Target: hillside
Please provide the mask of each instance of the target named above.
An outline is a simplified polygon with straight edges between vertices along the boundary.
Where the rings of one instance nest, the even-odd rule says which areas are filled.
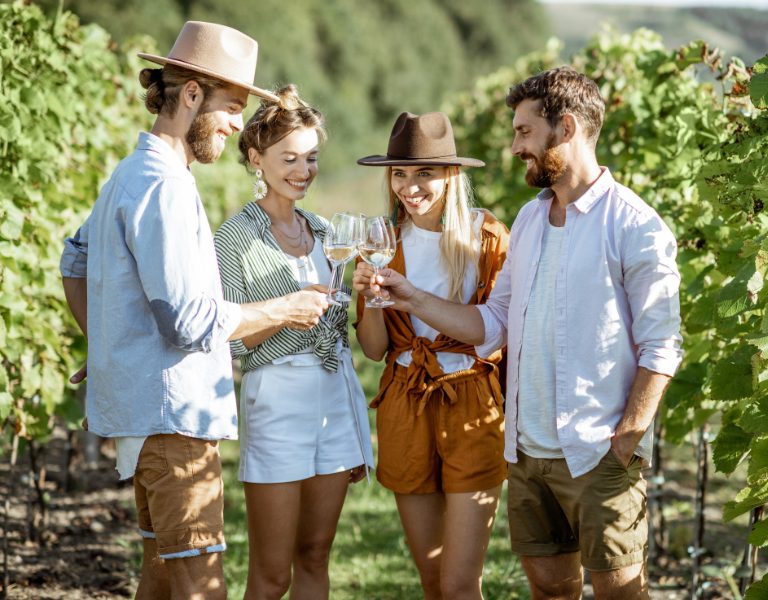
[[[581,5],[561,4],[546,4],[545,8],[549,17],[553,34],[565,42],[565,53],[569,55],[583,46],[586,40],[598,30],[602,23],[610,23],[623,33],[642,27],[653,29],[661,34],[666,45],[671,48],[684,44],[694,39],[703,39],[712,45],[719,47],[727,56],[737,55],[750,65],[768,52],[768,10],[737,8],[694,8],[647,6],[620,6],[588,4]]]

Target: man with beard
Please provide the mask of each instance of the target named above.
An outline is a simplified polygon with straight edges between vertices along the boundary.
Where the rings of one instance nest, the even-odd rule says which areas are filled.
[[[315,325],[327,306],[323,293],[301,290],[286,301],[237,305],[223,300],[211,231],[189,167],[192,162],[213,163],[221,155],[227,137],[243,129],[242,113],[250,93],[277,101],[277,96],[253,86],[258,48],[256,41],[234,29],[210,23],[187,22],[167,57],[139,54],[164,68],[141,70],[146,109],[157,116],[150,133],[140,133],[136,150],[120,163],[102,189],[89,217],[74,237],[66,241],[61,263],[65,294],[73,314],[89,340],[86,422],[90,432],[116,439],[117,467],[122,480],[133,476],[139,527],[145,553],[136,598],[226,598],[221,556],[226,547],[223,532],[223,493],[217,440],[237,438],[237,420],[228,340],[242,338],[284,319],[300,330]],[[73,381],[84,379],[83,371]]]
[[[589,570],[596,598],[648,598],[646,566],[647,545],[646,488],[640,469],[651,457],[652,421],[665,390],[681,359],[676,239],[655,211],[628,189],[615,181],[607,168],[598,165],[595,148],[604,115],[604,102],[595,83],[569,67],[548,70],[511,88],[506,103],[515,111],[513,153],[527,163],[526,183],[544,190],[522,208],[513,226],[505,264],[486,306],[459,306],[427,295],[393,272],[384,270],[377,281],[402,310],[407,310],[448,336],[476,345],[480,357],[506,343],[508,347],[505,457],[509,463],[509,520],[512,549],[520,555],[534,598],[581,598],[583,568]]]

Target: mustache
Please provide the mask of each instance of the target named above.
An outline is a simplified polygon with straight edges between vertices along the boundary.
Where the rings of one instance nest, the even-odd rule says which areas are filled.
[[[519,155],[520,160],[525,161],[529,160],[533,160],[536,161],[537,157],[532,154],[525,153],[527,154],[523,154]]]

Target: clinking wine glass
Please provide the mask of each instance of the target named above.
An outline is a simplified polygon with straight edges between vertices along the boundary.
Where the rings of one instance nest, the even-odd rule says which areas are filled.
[[[374,268],[374,280],[380,269],[386,266],[393,259],[396,249],[396,240],[393,226],[388,217],[370,217],[365,220],[364,237],[358,248],[359,253],[362,259]],[[377,292],[374,298],[366,300],[365,306],[369,308],[381,308],[392,305],[395,303],[385,299]]]
[[[340,289],[345,265],[350,260],[357,254],[357,248],[362,238],[362,221],[360,216],[347,213],[335,213],[331,219],[327,228],[323,244],[323,250],[332,267],[332,271],[327,298],[329,303],[337,306],[344,302],[349,302],[352,298]]]

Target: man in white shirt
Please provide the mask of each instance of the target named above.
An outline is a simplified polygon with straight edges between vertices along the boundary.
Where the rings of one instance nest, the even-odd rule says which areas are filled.
[[[589,569],[596,598],[648,598],[646,492],[640,467],[651,458],[652,421],[669,381],[682,358],[675,238],[656,212],[597,163],[595,148],[604,115],[604,102],[595,83],[569,67],[561,67],[534,76],[512,88],[506,102],[515,111],[513,153],[527,163],[526,182],[544,190],[522,208],[512,228],[506,262],[486,306],[457,305],[426,294],[395,273],[384,270],[377,281],[402,310],[406,310],[448,336],[476,345],[481,356],[507,343],[508,351],[505,457],[509,463],[509,517],[512,548],[521,558],[534,598],[580,598],[584,568]]]

